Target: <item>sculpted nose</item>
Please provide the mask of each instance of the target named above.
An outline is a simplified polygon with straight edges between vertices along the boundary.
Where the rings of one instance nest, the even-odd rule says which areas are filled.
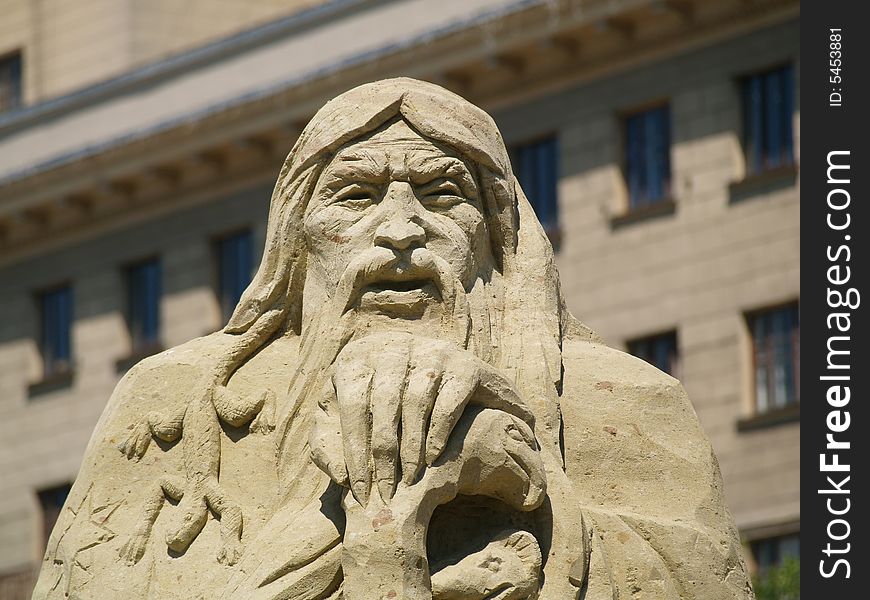
[[[386,212],[385,219],[376,229],[374,243],[379,246],[389,247],[398,250],[405,250],[413,246],[422,245],[426,238],[424,229],[412,219],[415,212],[414,208],[418,202],[410,185],[405,182],[394,182],[389,187],[382,206]]]
[[[421,226],[413,222],[404,215],[396,215],[380,225],[375,232],[375,244],[381,246],[389,247],[398,250],[405,250],[412,246],[421,245],[425,240],[425,231]]]

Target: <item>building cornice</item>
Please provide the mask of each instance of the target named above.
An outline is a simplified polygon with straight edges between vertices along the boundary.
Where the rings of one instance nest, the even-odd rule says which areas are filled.
[[[140,89],[215,63],[227,57],[259,47],[281,38],[291,36],[316,27],[330,20],[348,18],[358,11],[397,0],[330,0],[321,4],[172,56],[143,65],[132,70],[106,80],[42,102],[5,113],[0,113],[0,141],[5,136],[46,119],[57,118],[93,103],[135,92]]]
[[[91,145],[0,179],[0,264],[44,249],[47,236],[56,242],[76,229],[87,228],[98,211],[102,220],[131,211],[144,214],[214,178],[228,181],[279,163],[306,121],[327,99],[358,83],[401,74],[432,80],[453,89],[489,110],[632,67],[717,40],[735,36],[796,17],[800,10],[797,0],[632,0],[587,2],[523,0],[427,31],[424,35],[383,46],[255,91],[153,124],[147,128]]]

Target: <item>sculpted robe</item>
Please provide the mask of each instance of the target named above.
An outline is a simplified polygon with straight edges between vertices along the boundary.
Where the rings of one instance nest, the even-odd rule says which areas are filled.
[[[565,381],[562,399],[566,470],[577,491],[573,510],[582,513],[591,543],[585,596],[587,600],[640,597],[663,599],[726,599],[751,597],[736,535],[723,502],[719,468],[680,383],[642,361],[594,341],[567,338],[563,348]],[[137,393],[141,388],[156,391],[168,402],[190,401],[177,391],[190,388],[203,354],[218,351],[225,334],[215,333],[141,362],[125,376],[109,403],[89,445],[83,466],[51,537],[34,598],[118,598],[233,598],[227,587],[246,583],[240,573],[213,560],[220,527],[213,517],[183,556],[171,556],[161,538],[161,524],[173,507],[164,508],[144,558],[130,568],[120,563],[118,552],[140,515],[143,488],[164,473],[182,473],[181,453],[150,448],[138,465],[131,465],[116,447],[127,427],[141,411],[153,409],[152,400]],[[285,557],[296,554],[298,566],[249,598],[322,598],[338,589],[340,526],[331,528],[325,515],[340,515],[337,494],[328,494],[329,479],[303,455],[308,442],[300,435],[300,480],[278,482],[274,464],[274,443],[267,437],[227,428],[222,437],[221,482],[243,505],[245,554],[239,568],[261,573],[281,567]],[[282,338],[267,346],[240,369],[229,385],[250,390],[284,385],[282,373],[291,370],[297,349],[294,338]],[[257,543],[263,528],[277,514],[281,535],[269,535],[269,544]],[[301,511],[326,492],[323,509]],[[309,589],[311,594],[281,595],[285,588]]]

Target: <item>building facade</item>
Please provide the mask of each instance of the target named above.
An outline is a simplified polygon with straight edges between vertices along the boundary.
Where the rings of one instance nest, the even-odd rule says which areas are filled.
[[[309,117],[329,98],[363,81],[401,75],[428,79],[454,90],[493,114],[511,150],[515,170],[553,242],[569,309],[613,345],[638,355],[681,379],[720,460],[728,504],[744,537],[750,562],[761,569],[796,551],[799,541],[799,3],[795,0],[440,0],[437,12],[425,0],[233,1],[180,3],[91,0],[80,2],[1,0],[0,34],[0,441],[0,598],[26,598],[50,531],[97,420],[116,382],[137,359],[220,328],[255,268],[263,246],[268,199],[281,162]]]

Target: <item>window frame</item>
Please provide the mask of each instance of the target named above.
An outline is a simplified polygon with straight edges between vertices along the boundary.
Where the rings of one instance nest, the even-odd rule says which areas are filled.
[[[35,292],[38,320],[38,346],[42,367],[42,381],[50,381],[67,378],[74,369],[74,351],[73,334],[75,318],[75,296],[73,283],[69,281],[65,281],[39,290]],[[68,356],[61,360],[47,354],[47,328],[46,299],[49,295],[56,294],[65,290],[69,295],[69,306],[68,325],[66,329],[66,345],[68,349]]]
[[[792,171],[796,167],[794,116],[797,95],[795,87],[797,70],[795,60],[787,60],[743,73],[736,78],[738,97],[738,102],[740,109],[740,142],[744,166],[744,179],[750,179],[767,176],[772,173]],[[788,95],[783,98],[790,109],[785,117],[784,121],[790,134],[787,144],[788,152],[785,158],[781,156],[778,164],[771,166],[767,164],[768,156],[759,150],[759,168],[755,168],[752,153],[750,149],[749,130],[748,126],[749,116],[746,87],[753,78],[763,78],[774,73],[789,70],[791,87],[784,88]],[[765,130],[764,116],[766,107],[762,101],[760,130]],[[784,141],[787,136],[783,135]]]
[[[680,336],[678,327],[672,327],[674,328],[663,330],[646,335],[638,336],[625,341],[626,352],[646,362],[652,366],[673,377],[679,379],[681,375],[682,365],[682,358],[680,350]],[[659,339],[673,336],[674,342],[673,372],[662,369],[648,360],[631,351],[633,344],[637,344],[643,342],[648,342]]]
[[[673,103],[671,97],[661,97],[617,112],[617,118],[619,122],[620,148],[619,164],[621,178],[625,196],[623,217],[647,214],[669,213],[673,211],[674,202],[673,141]],[[663,194],[655,200],[633,204],[629,173],[629,151],[628,128],[630,119],[665,108],[667,116],[667,150],[665,154],[667,162],[667,175],[663,182]]]
[[[507,147],[509,158],[514,175],[521,186],[538,220],[541,224],[555,252],[560,249],[562,240],[562,229],[560,203],[559,184],[561,176],[561,140],[558,130],[551,130],[531,137],[512,142]],[[533,197],[520,179],[517,154],[520,148],[538,145],[552,141],[554,151],[553,204],[556,222],[551,224],[543,222],[535,209],[535,201]]]
[[[236,303],[231,306],[224,304],[222,259],[222,244],[229,239],[247,234],[250,238],[251,243],[250,254],[250,271],[248,286],[253,279],[256,263],[255,229],[253,225],[248,225],[224,231],[212,237],[211,242],[213,257],[213,287],[217,301],[219,314],[221,320],[220,327],[224,326],[231,317],[236,307]]]
[[[131,357],[143,357],[157,352],[162,349],[161,337],[162,331],[163,266],[160,255],[155,254],[140,258],[122,265],[122,275],[124,286],[124,314],[130,341]],[[156,263],[158,274],[156,297],[156,329],[154,339],[150,340],[146,338],[138,339],[134,327],[132,278],[134,269],[140,268],[150,263]]]
[[[750,417],[737,424],[740,429],[749,429],[756,425],[776,424],[782,422],[791,420],[795,415],[799,417],[800,401],[800,302],[799,298],[747,311],[743,313],[743,323],[747,334],[750,372],[748,378],[750,398]],[[792,309],[796,311],[797,321],[796,340],[794,339],[795,331],[791,332],[790,348],[792,364],[793,387],[795,398],[791,401],[787,401],[781,406],[772,406],[772,396],[768,400],[769,406],[763,410],[759,410],[758,387],[758,346],[753,329],[754,320],[762,316],[780,311],[786,311]],[[776,366],[768,363],[768,388],[771,384],[771,366]]]
[[[764,537],[758,537],[747,541],[751,561],[750,568],[755,575],[763,577],[771,569],[781,565],[787,557],[800,557],[800,530],[782,532],[775,535]],[[765,560],[763,565],[761,560],[763,552],[772,556],[773,560],[769,562]],[[795,544],[797,548],[797,553],[788,551],[790,544]]]
[[[66,482],[41,488],[34,490],[37,502],[39,506],[43,533],[43,543],[39,557],[43,555],[52,531],[60,517],[63,511],[63,507],[68,499],[74,482],[68,481]],[[59,506],[52,504],[52,507],[57,506],[57,514],[53,514],[53,519],[48,519],[47,509],[50,505],[45,500],[56,494],[63,490],[64,500]]]
[[[8,61],[10,72],[17,70],[17,82],[13,81],[13,86],[17,86],[17,96],[13,96],[14,100],[9,106],[4,107],[0,103],[0,114],[8,113],[24,107],[24,58],[22,49],[18,48],[5,53],[0,54],[0,73]],[[14,68],[17,61],[17,69]]]

